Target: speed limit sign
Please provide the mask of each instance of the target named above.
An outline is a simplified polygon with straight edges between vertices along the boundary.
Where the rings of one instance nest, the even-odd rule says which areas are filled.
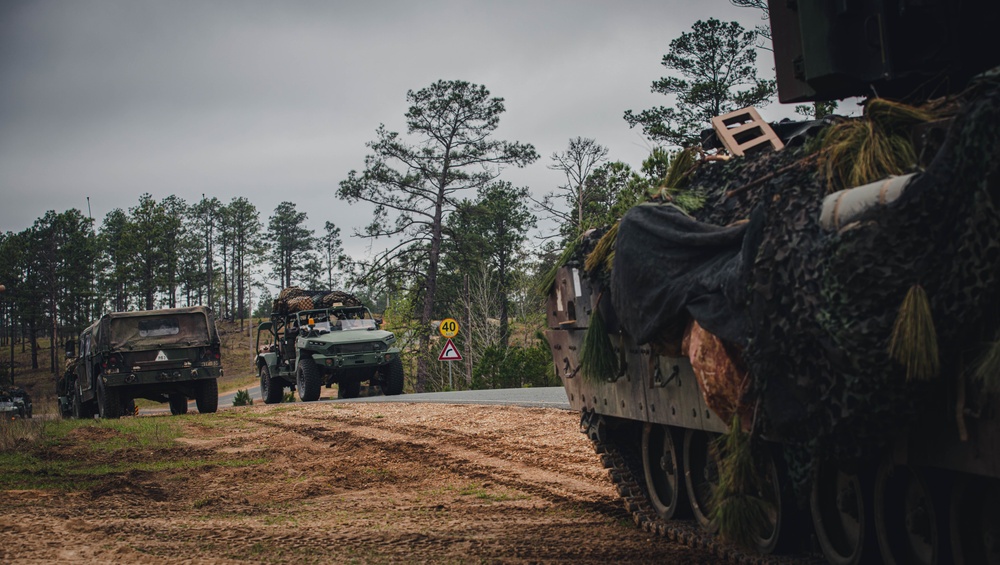
[[[459,324],[455,319],[447,318],[442,321],[439,327],[439,331],[442,336],[449,339],[454,337],[458,334],[459,328]]]

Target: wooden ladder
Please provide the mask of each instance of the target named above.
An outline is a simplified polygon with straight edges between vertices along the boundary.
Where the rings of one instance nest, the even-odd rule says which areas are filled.
[[[712,118],[711,122],[715,131],[725,147],[735,156],[744,156],[747,152],[761,150],[769,143],[774,151],[783,149],[784,145],[767,123],[763,120],[754,107],[749,107]]]

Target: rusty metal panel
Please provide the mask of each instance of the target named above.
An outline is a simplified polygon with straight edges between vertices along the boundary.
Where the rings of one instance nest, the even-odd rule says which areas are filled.
[[[559,267],[554,290],[549,295],[547,302],[547,313],[548,327],[553,329],[566,328],[585,328],[589,325],[589,321],[596,299],[594,295],[594,290],[584,274],[579,269],[568,267]]]

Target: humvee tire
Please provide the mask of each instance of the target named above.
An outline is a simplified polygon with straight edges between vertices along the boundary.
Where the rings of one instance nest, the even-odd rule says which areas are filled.
[[[89,404],[85,404],[82,402],[80,394],[75,385],[73,385],[72,411],[72,417],[76,419],[87,419],[93,417],[93,413]]]
[[[272,378],[269,370],[266,364],[261,365],[259,373],[261,396],[265,404],[281,403],[283,400],[284,390],[280,379]]]
[[[401,359],[397,357],[381,369],[385,395],[398,395],[402,393],[404,385],[404,374]]]
[[[322,383],[322,375],[319,369],[315,363],[311,358],[306,357],[299,360],[297,370],[297,388],[300,399],[304,402],[309,402],[317,400],[320,395]]]
[[[121,417],[123,410],[120,391],[114,388],[109,388],[105,386],[102,378],[98,375],[97,380],[97,390],[98,410],[100,418],[105,419],[116,419]]]
[[[199,413],[215,413],[218,408],[218,383],[216,379],[207,379],[196,383],[195,394],[195,401]]]
[[[173,393],[168,395],[168,401],[172,415],[182,415],[188,413],[188,399],[183,395],[179,393]]]

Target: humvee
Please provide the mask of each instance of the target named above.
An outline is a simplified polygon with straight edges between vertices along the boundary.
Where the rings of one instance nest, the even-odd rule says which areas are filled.
[[[275,312],[270,320],[258,325],[256,367],[260,378],[261,396],[266,404],[282,402],[286,386],[297,391],[301,401],[315,401],[320,397],[320,387],[338,384],[338,397],[343,398],[359,397],[361,382],[380,386],[386,395],[397,395],[403,392],[404,377],[399,348],[392,347],[396,340],[392,332],[379,329],[380,324],[366,307],[337,305],[327,308],[305,310],[292,313]]]
[[[218,378],[222,375],[221,346],[211,309],[204,306],[182,308],[110,313],[86,328],[79,336],[79,356],[74,354],[74,343],[68,343],[67,354],[72,360],[57,386],[61,411],[76,418],[87,418],[97,414],[102,418],[117,418],[129,411],[138,397],[169,404],[172,415],[187,413],[189,399],[193,398],[200,413],[216,412],[218,405]]]

